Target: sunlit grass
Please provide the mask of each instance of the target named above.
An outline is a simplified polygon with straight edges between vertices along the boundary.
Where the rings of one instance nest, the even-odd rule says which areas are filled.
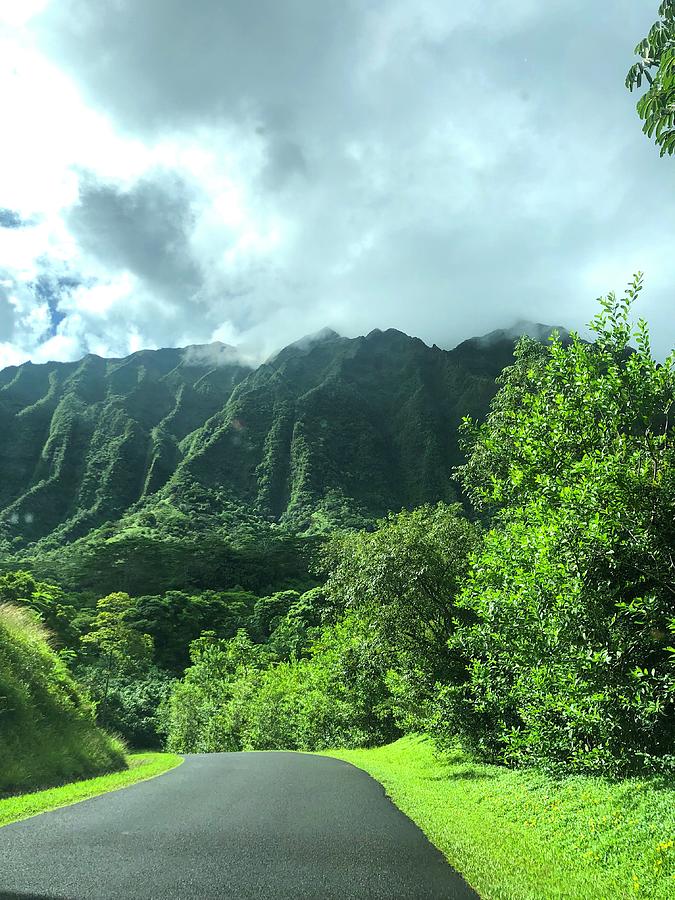
[[[414,820],[485,900],[617,900],[634,897],[667,900],[675,896],[675,784],[645,779],[632,779],[620,782],[580,776],[557,780],[534,773],[477,764],[459,750],[439,757],[428,739],[407,737],[383,748],[331,751],[326,754],[351,762],[381,782],[396,805]]]
[[[129,769],[81,781],[77,781],[55,788],[0,799],[0,827],[34,815],[68,805],[154,777],[173,768],[183,762],[182,757],[171,753],[138,753],[129,755]]]

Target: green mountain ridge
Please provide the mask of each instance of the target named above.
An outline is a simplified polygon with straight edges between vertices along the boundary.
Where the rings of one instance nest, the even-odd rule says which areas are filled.
[[[77,363],[26,364],[0,371],[0,470],[3,476],[0,486],[0,520],[11,532],[31,542],[56,531],[62,540],[71,540],[107,520],[118,518],[132,503],[160,488],[172,474],[181,456],[180,442],[218,409],[248,369],[236,364],[209,368],[184,362],[183,350],[139,351],[124,359],[104,359],[90,354]]]
[[[225,531],[232,517],[315,530],[331,524],[362,524],[393,510],[457,497],[449,475],[461,458],[456,431],[464,414],[482,418],[496,389],[495,378],[512,357],[514,334],[498,331],[484,339],[470,339],[449,352],[392,329],[347,339],[327,329],[286,347],[256,369],[239,362],[231,349],[222,344],[140,351],[122,359],[105,359],[91,354],[74,363],[25,364],[0,370],[0,531],[8,550],[36,544],[53,547],[74,541],[104,525],[125,520],[153,528],[158,520],[180,512],[180,532],[220,525]]]

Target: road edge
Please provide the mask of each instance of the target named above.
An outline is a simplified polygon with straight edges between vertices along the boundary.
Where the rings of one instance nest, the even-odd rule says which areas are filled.
[[[96,797],[160,777],[180,766],[185,760],[181,754],[153,752],[141,754],[129,754],[131,761],[137,760],[137,764],[121,771],[93,778],[71,782],[61,786],[28,793],[0,800],[0,828],[59,809],[77,804]],[[146,765],[153,770],[149,773],[143,769]],[[139,760],[139,757],[151,757],[146,760]]]

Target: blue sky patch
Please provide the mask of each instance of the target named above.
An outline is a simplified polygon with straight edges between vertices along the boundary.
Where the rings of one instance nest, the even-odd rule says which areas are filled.
[[[56,278],[41,274],[32,285],[35,296],[41,301],[47,303],[50,313],[51,322],[48,333],[48,337],[52,337],[56,332],[59,324],[67,316],[58,308],[59,300],[63,294],[77,287],[82,283],[79,279],[72,277],[60,277]]]
[[[0,228],[15,229],[21,228],[28,224],[20,217],[18,213],[10,209],[0,207]]]

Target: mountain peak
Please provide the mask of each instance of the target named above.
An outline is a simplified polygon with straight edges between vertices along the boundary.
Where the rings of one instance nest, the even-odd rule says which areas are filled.
[[[341,336],[336,331],[328,327],[324,327],[318,331],[308,334],[293,342],[287,345],[271,355],[266,361],[267,363],[278,362],[292,355],[307,353],[317,345],[341,339]]]
[[[514,325],[504,330],[509,338],[519,338],[525,335],[539,341],[547,341],[551,334],[556,330],[559,334],[562,339],[569,337],[570,333],[567,329],[560,325],[549,325],[540,323],[536,323],[529,320],[519,319]]]
[[[307,349],[317,344],[333,340],[340,338],[340,335],[334,330],[329,327],[324,327],[315,332],[306,335],[288,345],[285,349],[291,347],[295,347],[301,349]]]
[[[236,364],[250,368],[243,360],[237,348],[219,341],[215,341],[207,344],[198,344],[185,346],[182,351],[184,364],[190,366],[209,366],[216,367]]]
[[[569,338],[570,334],[569,330],[560,325],[554,326],[522,319],[508,327],[494,330],[483,335],[474,336],[457,345],[456,350],[478,348],[488,348],[500,343],[517,341],[521,336],[526,336],[543,343],[547,342],[553,332],[557,331],[563,340]]]
[[[384,338],[401,340],[399,339],[403,338],[407,340],[411,340],[411,336],[397,329],[393,328],[383,329],[375,328],[366,335],[366,339],[369,340]]]

